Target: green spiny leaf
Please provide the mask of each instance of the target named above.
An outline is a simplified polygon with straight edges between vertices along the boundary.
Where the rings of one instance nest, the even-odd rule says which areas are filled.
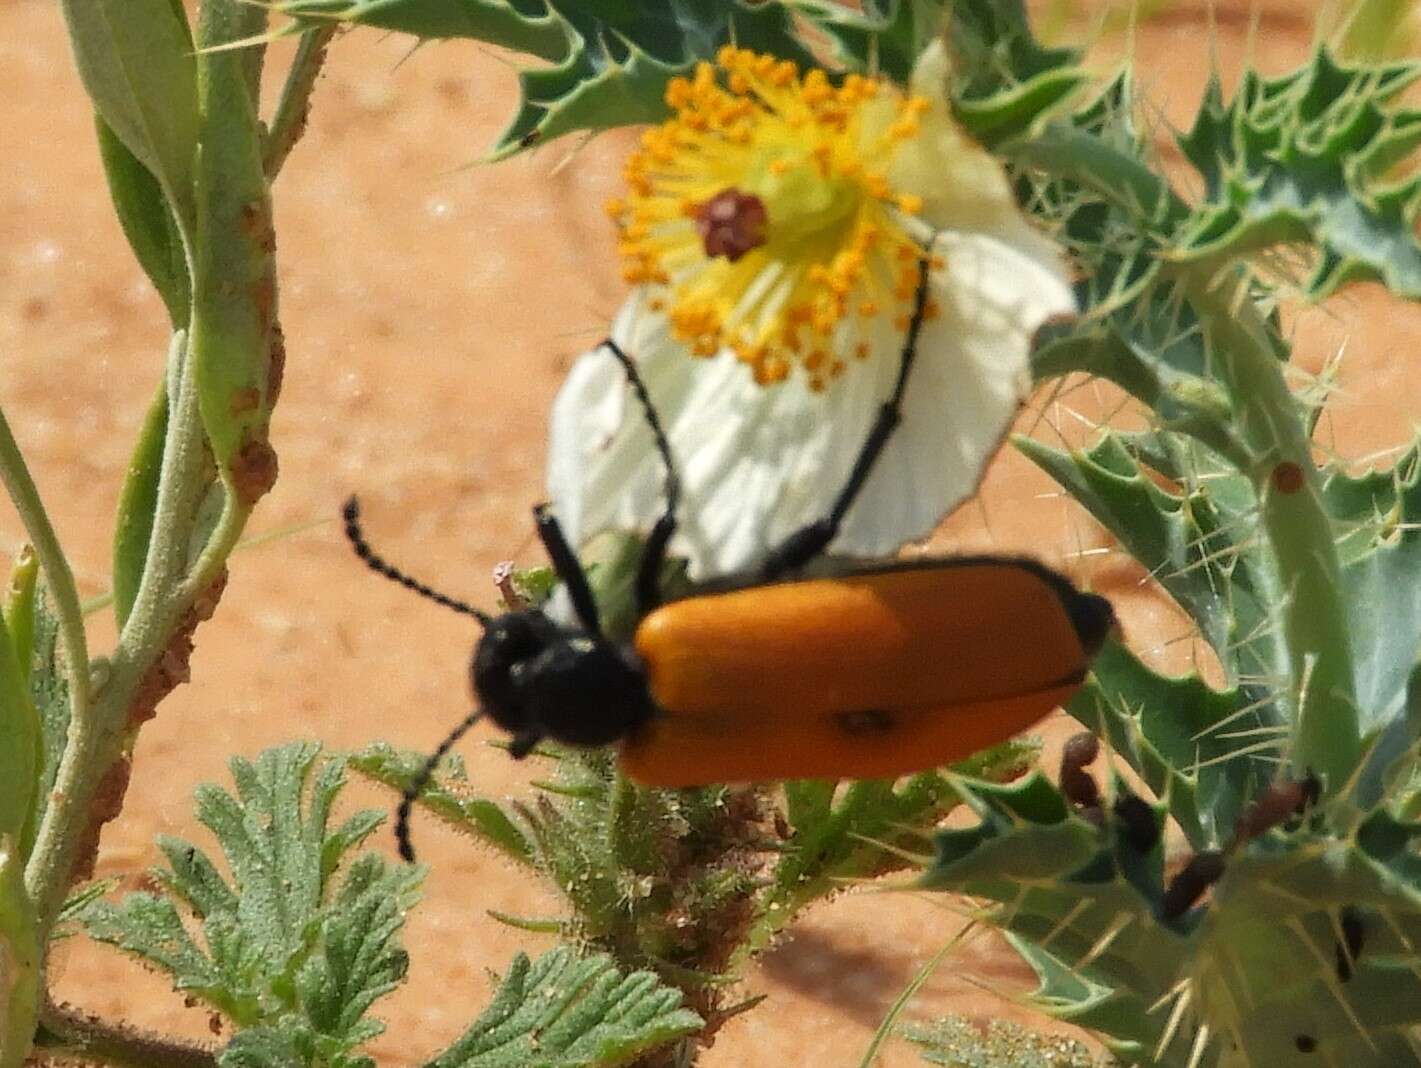
[[[1167,1023],[1161,1015],[1143,1011],[1174,985],[1186,958],[1186,944],[1176,933],[1153,922],[1161,886],[1142,886],[1140,879],[1127,877],[1126,868],[1138,860],[1125,830],[1105,810],[1105,825],[1101,828],[1071,815],[1068,804],[1043,777],[1036,774],[1013,785],[997,786],[961,781],[960,786],[980,820],[975,827],[938,832],[936,861],[923,873],[922,886],[967,893],[999,904],[984,916],[1025,947],[1050,947],[1032,964],[1045,972],[1037,1005],[1065,1019],[1117,996],[1122,989],[1136,1011],[1121,1013],[1121,1030],[1102,1036],[1128,1061],[1182,1067],[1188,1057],[1146,1060]],[[1162,871],[1158,844],[1151,853],[1156,881]]]
[[[1073,67],[1081,55],[1076,49],[1044,47],[1033,35],[1022,0],[961,0],[953,5],[949,31],[964,99],[981,101],[1030,83],[1040,77]]]
[[[1193,619],[1220,658],[1231,680],[1246,676],[1267,676],[1279,673],[1271,626],[1278,594],[1268,558],[1248,545],[1253,532],[1252,507],[1231,514],[1220,507],[1202,480],[1188,493],[1176,494],[1158,487],[1116,436],[1107,432],[1091,450],[1065,452],[1028,438],[1015,438],[1015,445],[1059,483],[1117,538]]]
[[[550,7],[536,0],[531,3],[513,3],[501,0],[294,0],[277,5],[277,10],[296,19],[299,25],[318,25],[327,20],[337,20],[384,30],[408,33],[426,39],[469,38],[555,62],[564,57],[568,44],[562,21]]]
[[[742,957],[765,948],[805,907],[838,891],[851,880],[865,880],[904,868],[908,863],[901,853],[922,853],[928,832],[962,802],[950,780],[934,770],[895,781],[864,781],[845,783],[836,791],[836,783],[817,781],[785,782],[786,812],[793,834],[756,906],[757,918],[742,944]],[[1030,742],[1006,742],[953,767],[956,773],[992,781],[1006,781],[1025,773],[1033,763],[1040,747]]]
[[[1354,637],[1356,686],[1360,726],[1372,743],[1367,768],[1356,781],[1357,801],[1366,809],[1378,802],[1389,765],[1415,743],[1418,724],[1407,714],[1409,680],[1421,650],[1421,600],[1414,594],[1421,574],[1421,541],[1414,526],[1421,520],[1421,449],[1414,445],[1388,467],[1352,476],[1340,470],[1329,470],[1322,485],[1323,498],[1337,528],[1350,632]]]
[[[555,0],[519,5],[463,0],[449,5],[422,0],[360,0],[339,4],[328,0],[288,0],[280,9],[303,25],[332,17],[416,34],[425,39],[467,37],[526,50],[552,64],[520,71],[520,108],[488,154],[494,160],[577,131],[598,131],[630,124],[660,121],[668,114],[663,95],[670,78],[690,73],[697,62],[711,58],[728,42],[813,65],[812,55],[795,39],[790,12],[780,3],[749,3],[744,0],[682,0],[656,5],[629,5],[610,0],[585,3]]]
[[[833,2],[806,6],[803,13],[832,40],[836,59],[846,68],[862,72],[878,72],[900,85],[907,85],[918,57],[941,30],[946,6],[942,0],[867,0],[860,11]]]
[[[1253,750],[1260,736],[1273,739],[1265,708],[1250,701],[1246,689],[1215,691],[1193,676],[1170,678],[1155,674],[1120,644],[1109,642],[1095,661],[1086,684],[1067,707],[1080,722],[1102,737],[1167,805],[1194,848],[1215,847],[1227,838],[1244,803],[1267,787],[1273,776],[1270,753]]]
[[[1310,298],[1321,299],[1347,282],[1379,280],[1400,296],[1421,300],[1421,247],[1414,233],[1421,202],[1421,179],[1392,180],[1392,167],[1421,144],[1421,113],[1393,105],[1400,91],[1421,75],[1421,64],[1411,62],[1377,66],[1341,64],[1321,48],[1306,67],[1270,80],[1250,71],[1227,105],[1217,81],[1212,82],[1192,129],[1178,143],[1205,180],[1205,195],[1189,226],[1177,237],[1174,255],[1183,258],[1233,258],[1283,242],[1301,242],[1318,246],[1317,267],[1304,288]]]
[[[431,1068],[611,1068],[700,1030],[705,1025],[697,1014],[680,1007],[681,993],[661,985],[649,972],[620,973],[607,956],[582,957],[563,946],[533,961],[519,953],[489,1007],[457,1042],[432,1062]]]

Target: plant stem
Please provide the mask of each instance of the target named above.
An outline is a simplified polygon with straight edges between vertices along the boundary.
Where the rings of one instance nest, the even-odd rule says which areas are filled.
[[[1175,195],[1165,179],[1139,159],[1115,149],[1096,136],[1063,123],[1054,123],[1039,138],[1005,145],[1002,151],[1021,165],[1077,181],[1101,197],[1143,217],[1141,221],[1166,224],[1189,215],[1189,207]]]
[[[36,1045],[52,1058],[70,1058],[88,1062],[98,1062],[118,1068],[216,1068],[218,1051],[212,1047],[104,1021],[66,1006],[49,1003],[42,1007]]]
[[[188,543],[199,497],[207,489],[205,442],[184,334],[175,334],[169,360],[170,417],[165,440],[151,543],[134,604],[109,663],[110,673],[102,689],[71,717],[69,736],[26,872],[26,884],[37,910],[41,932],[48,934],[68,886],[75,857],[100,782],[118,756],[125,737],[129,708],[140,681],[168,644],[182,614],[191,603],[190,588],[196,575],[187,573]]]
[[[70,705],[70,733],[84,729],[90,706],[88,653],[81,606],[73,574],[4,414],[0,410],[0,476],[33,545],[52,600],[64,646]]]
[[[265,173],[269,181],[274,181],[289,154],[306,130],[311,94],[325,58],[328,46],[338,29],[337,23],[304,31],[301,35],[297,51],[282,89],[266,141],[263,161]]]
[[[1309,439],[1267,332],[1267,325],[1247,291],[1247,281],[1236,271],[1221,282],[1205,265],[1185,269],[1178,274],[1200,319],[1216,375],[1227,383],[1237,409],[1234,420],[1251,452],[1252,468],[1244,472],[1253,483],[1262,522],[1275,558],[1284,595],[1279,607],[1290,664],[1290,698],[1296,704],[1291,759],[1295,769],[1323,774],[1329,791],[1344,787],[1361,756],[1354,670],[1341,573],[1331,522],[1323,502]]]

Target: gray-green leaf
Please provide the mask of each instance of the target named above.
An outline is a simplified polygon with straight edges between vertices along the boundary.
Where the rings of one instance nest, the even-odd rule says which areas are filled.
[[[100,116],[131,154],[158,179],[183,219],[192,220],[192,185],[198,126],[195,61],[191,39],[180,6],[168,0],[64,0],[63,7],[80,76]]]
[[[517,955],[489,1007],[454,1045],[438,1057],[429,1068],[612,1068],[656,1048],[692,1034],[704,1027],[701,1017],[681,1006],[681,992],[662,985],[651,972],[620,973],[606,955],[583,957],[562,946],[531,962],[525,954]]]

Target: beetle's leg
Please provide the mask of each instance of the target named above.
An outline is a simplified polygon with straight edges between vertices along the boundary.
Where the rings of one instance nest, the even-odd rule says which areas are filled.
[[[770,551],[760,570],[761,578],[769,580],[799,569],[823,552],[838,533],[844,518],[865,484],[875,464],[902,418],[902,405],[909,373],[914,362],[919,334],[926,315],[931,256],[926,251],[920,262],[918,282],[894,388],[888,399],[884,402],[847,479],[826,516],[799,529]]]
[[[633,361],[612,339],[608,338],[602,344],[617,359],[641,405],[657,449],[666,469],[665,493],[666,508],[653,527],[647,539],[637,573],[635,590],[638,614],[645,615],[661,603],[660,576],[669,542],[677,527],[676,513],[680,497],[680,482],[668,439],[654,405]]]
[[[557,576],[566,586],[578,619],[586,630],[593,635],[601,635],[599,613],[584,569],[568,543],[556,518],[545,503],[534,507],[536,530]]]

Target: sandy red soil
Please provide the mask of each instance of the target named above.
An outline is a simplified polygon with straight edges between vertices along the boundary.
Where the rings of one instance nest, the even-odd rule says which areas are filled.
[[[464,43],[411,51],[406,39],[358,32],[339,41],[317,92],[310,130],[275,187],[282,309],[290,358],[273,430],[282,476],[253,519],[251,533],[306,529],[236,555],[221,610],[199,633],[191,684],[176,692],[142,733],[128,806],[104,836],[98,874],[131,878],[156,861],[155,833],[197,835],[189,801],[195,783],[226,779],[226,758],[305,736],[348,748],[381,738],[427,748],[463,710],[471,626],[369,576],[353,562],[333,521],[342,497],[359,489],[382,546],[471,598],[492,601],[488,569],[506,556],[536,563],[526,508],[539,497],[547,405],[570,358],[600,336],[622,296],[601,203],[613,193],[627,135],[602,136],[571,155],[568,141],[493,167],[474,163],[502,126],[514,96],[513,70],[504,56]],[[159,376],[166,341],[164,309],[132,260],[105,200],[88,107],[74,76],[58,6],[50,0],[0,0],[0,98],[6,101],[0,186],[0,401],[32,463],[87,597],[107,590],[109,528],[129,449]],[[962,923],[951,899],[900,892],[850,893],[818,909],[746,974],[745,991],[769,994],[768,1004],[726,1026],[706,1066],[855,1065],[875,1025],[911,975]],[[484,909],[546,914],[556,901],[486,853],[429,828],[422,839],[433,870],[406,936],[413,955],[409,984],[378,1007],[390,1030],[371,1047],[381,1064],[415,1064],[457,1034],[488,999],[491,969],[548,943],[494,924]],[[1186,627],[1092,523],[1016,456],[998,462],[980,498],[945,527],[936,546],[1030,550],[1118,598],[1131,644],[1179,667],[1189,662]],[[1363,289],[1297,319],[1301,366],[1314,369],[1344,341],[1349,353],[1323,443],[1353,458],[1406,440],[1416,416],[1421,317]],[[1182,2],[1137,32],[1138,75],[1160,125],[1186,123],[1206,72],[1211,44],[1230,73],[1242,60],[1248,20],[1226,3],[1212,42],[1200,6]],[[60,994],[96,1012],[196,1037],[208,1035],[208,1019],[117,953],[74,940],[57,953]],[[1025,1016],[1008,998],[1024,988],[1024,971],[990,938],[975,938],[949,960],[920,995],[909,1015]],[[1276,73],[1306,55],[1311,24],[1290,4],[1265,5],[1254,46],[1259,65]],[[1081,440],[1114,399],[1090,386],[1024,417],[1037,434]],[[476,740],[464,747],[473,779],[494,796],[523,794],[526,772]],[[0,564],[22,541],[15,516],[0,504]],[[90,631],[97,652],[112,640],[112,623],[99,612]],[[389,798],[358,783],[346,802],[385,805]],[[901,1047],[883,1055],[885,1066],[921,1063]],[[1118,33],[1100,46],[1101,66],[1124,46]],[[1044,729],[1055,740],[1070,731],[1061,716]]]

